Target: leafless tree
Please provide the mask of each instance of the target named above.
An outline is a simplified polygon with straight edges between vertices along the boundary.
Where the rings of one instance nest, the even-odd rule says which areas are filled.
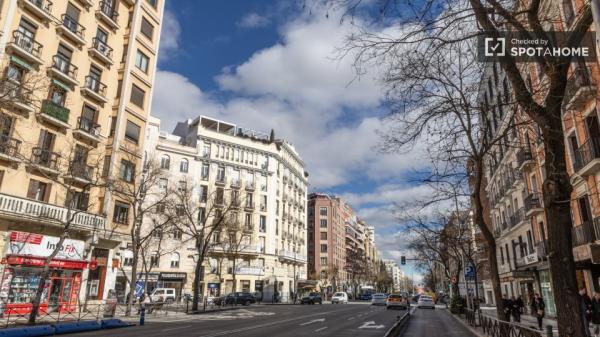
[[[232,292],[237,292],[237,282],[236,278],[237,272],[237,262],[252,248],[251,243],[251,239],[253,228],[251,224],[246,225],[238,212],[232,211],[226,219],[220,231],[220,241],[219,246],[230,263],[232,267],[231,272],[233,284],[232,287]],[[234,201],[233,196],[231,202],[239,203],[239,201]],[[250,207],[253,205],[246,205],[246,207]]]

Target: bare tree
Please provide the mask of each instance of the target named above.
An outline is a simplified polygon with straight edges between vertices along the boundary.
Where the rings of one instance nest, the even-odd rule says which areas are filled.
[[[219,245],[225,255],[232,266],[231,272],[233,285],[231,291],[235,293],[237,290],[237,282],[236,278],[237,272],[237,261],[244,257],[244,254],[253,249],[251,245],[251,237],[253,232],[253,228],[251,224],[246,225],[243,221],[238,212],[232,211],[227,218],[220,232],[220,241]],[[247,204],[246,207],[250,208],[254,205]],[[235,201],[232,196],[232,202],[239,203],[239,201]]]

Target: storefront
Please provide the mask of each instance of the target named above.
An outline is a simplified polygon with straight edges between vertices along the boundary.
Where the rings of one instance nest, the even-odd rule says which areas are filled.
[[[94,248],[92,252],[92,259],[97,261],[97,268],[90,271],[88,275],[87,294],[87,299],[92,300],[102,300],[104,293],[104,285],[105,285],[108,263],[109,250],[100,248]]]
[[[164,288],[174,288],[175,290],[177,301],[181,298],[182,293],[186,280],[187,273],[183,272],[161,272],[159,275],[159,286],[157,287]]]
[[[3,268],[0,286],[0,311],[4,314],[28,314],[31,310],[34,297],[41,280],[42,271],[47,258],[55,249],[60,239],[58,237],[14,231],[9,234],[9,241],[5,257],[1,260]],[[44,313],[53,312],[70,312],[76,310],[81,286],[82,271],[89,268],[91,270],[95,269],[97,263],[84,261],[84,241],[65,239],[60,250],[50,262],[50,275],[45,283],[40,312]]]

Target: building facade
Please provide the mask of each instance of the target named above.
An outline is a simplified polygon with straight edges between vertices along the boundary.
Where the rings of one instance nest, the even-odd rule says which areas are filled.
[[[78,301],[104,300],[115,285],[120,252],[130,225],[126,205],[115,204],[118,198],[103,188],[106,176],[119,176],[118,163],[126,156],[133,165],[140,159],[155,73],[164,4],[164,0],[65,1],[61,0],[0,0],[0,59],[4,98],[0,105],[2,124],[0,163],[0,248],[2,252],[4,288],[0,290],[0,298],[23,311],[29,310],[32,292],[39,277],[41,260],[50,254],[66,224],[70,224],[68,243],[75,255],[58,257],[52,262],[53,274],[48,293],[44,295],[44,305],[65,307]]]
[[[147,130],[146,155],[158,161],[165,174],[164,185],[176,186],[181,182],[192,183],[199,207],[209,207],[211,196],[221,196],[226,204],[232,200],[241,200],[241,205],[230,211],[244,223],[248,236],[235,262],[236,285],[233,284],[233,261],[222,245],[218,234],[213,237],[208,259],[205,263],[201,290],[204,295],[214,296],[234,291],[256,292],[261,293],[264,301],[270,301],[276,292],[282,301],[288,301],[300,282],[306,280],[306,208],[307,174],[302,160],[292,145],[282,140],[250,130],[239,128],[233,124],[202,116],[178,124],[173,134],[160,131],[160,120],[153,119]],[[184,236],[177,235],[166,240],[166,244],[172,246],[168,254],[159,254],[151,273],[154,280],[154,287],[175,287],[179,293],[192,293],[193,274],[196,256],[193,242]],[[146,222],[144,226],[152,226],[152,222]]]

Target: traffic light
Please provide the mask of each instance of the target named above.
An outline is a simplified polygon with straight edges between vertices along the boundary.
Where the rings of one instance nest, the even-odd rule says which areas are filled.
[[[406,263],[406,258],[405,256],[401,256],[401,265],[405,265]]]

